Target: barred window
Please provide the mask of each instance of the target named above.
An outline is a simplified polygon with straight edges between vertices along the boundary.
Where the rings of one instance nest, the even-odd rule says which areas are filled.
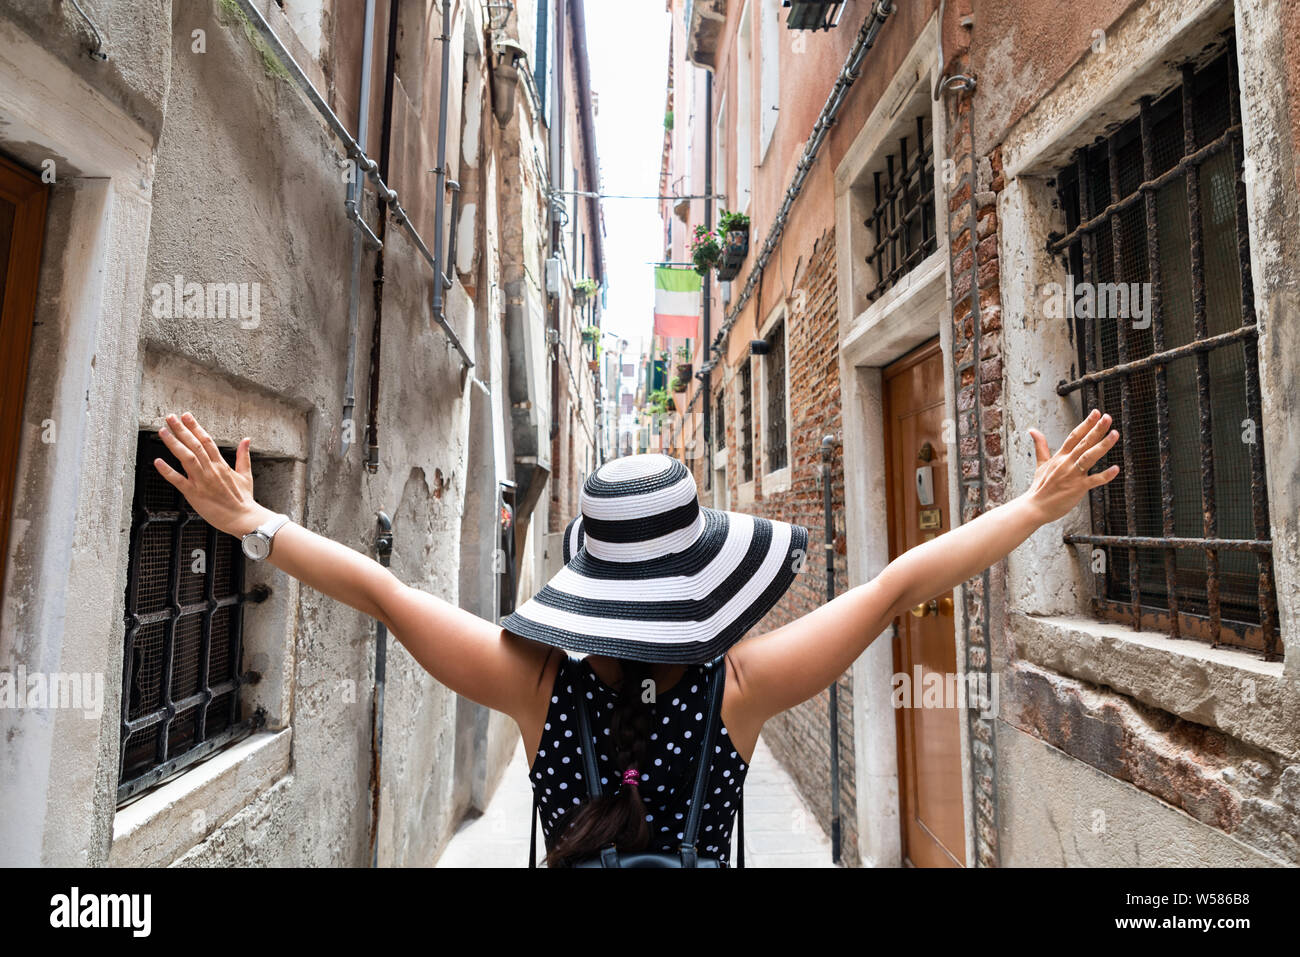
[[[1082,393],[1082,404],[1112,413],[1122,439],[1097,466],[1121,465],[1120,479],[1090,494],[1091,534],[1067,536],[1067,541],[1092,547],[1099,613],[1144,627],[1281,656],[1264,472],[1255,314],[1251,283],[1237,70],[1230,36],[1223,51],[1199,67],[1185,65],[1179,83],[1159,97],[1143,97],[1138,114],[1108,136],[1081,150],[1058,175],[1059,196],[1066,218],[1066,236],[1051,238],[1048,249],[1063,256],[1068,274],[1065,303],[1072,317],[1081,375],[1057,387],[1060,394]]]
[[[151,463],[159,457],[178,470],[182,466],[154,433],[141,432],[138,443],[126,600],[123,693],[118,798],[122,802],[223,746],[248,735],[260,723],[261,715],[244,720],[240,701],[243,603],[243,556],[239,541],[208,525]],[[233,465],[233,449],[222,452]]]
[[[768,351],[764,359],[765,406],[764,441],[764,467],[767,472],[774,472],[788,465],[786,391],[786,347],[785,322],[782,318],[767,336]]]
[[[937,250],[932,129],[928,114],[923,113],[915,118],[914,135],[899,136],[897,153],[886,154],[883,168],[873,171],[874,203],[866,224],[874,238],[874,246],[866,256],[867,263],[872,266],[876,282],[866,295],[867,303],[873,302],[897,283],[899,279]]]
[[[753,435],[751,359],[747,357],[738,370],[739,412],[737,419],[737,427],[738,443],[741,460],[741,473],[743,482],[751,482],[754,476],[753,463]]]
[[[726,390],[719,389],[716,395],[713,422],[713,428],[715,447],[719,450],[726,450],[726,426],[724,396]]]

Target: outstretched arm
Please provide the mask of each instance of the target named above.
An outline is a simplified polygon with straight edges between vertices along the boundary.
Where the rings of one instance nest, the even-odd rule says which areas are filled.
[[[268,562],[307,585],[384,623],[424,668],[447,687],[475,701],[515,717],[531,713],[548,650],[544,646],[512,638],[500,628],[433,595],[405,585],[386,568],[362,553],[291,522],[276,532]],[[181,464],[183,475],[156,458],[154,467],[182,493],[203,519],[221,531],[239,538],[275,514],[253,499],[249,438],[239,442],[234,470],[224,461],[213,439],[188,412],[182,418],[170,414],[160,436]]]
[[[816,695],[842,674],[894,618],[923,601],[948,591],[1005,557],[1042,525],[1066,515],[1089,489],[1108,483],[1119,473],[1118,465],[1096,474],[1086,473],[1114,444],[1119,434],[1108,430],[1112,419],[1094,411],[1072,432],[1056,455],[1051,455],[1044,435],[1032,429],[1038,463],[1033,483],[1024,494],[898,556],[874,580],[854,588],[786,626],[738,644],[730,653],[739,688],[740,708],[757,724]]]

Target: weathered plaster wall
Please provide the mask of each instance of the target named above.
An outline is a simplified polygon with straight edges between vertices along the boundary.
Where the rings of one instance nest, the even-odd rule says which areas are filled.
[[[463,508],[468,487],[482,479],[467,472],[469,409],[455,356],[431,322],[431,270],[400,229],[387,230],[379,405],[380,466],[373,476],[363,470],[361,432],[344,460],[338,455],[347,345],[348,230],[338,145],[296,88],[276,73],[223,2],[99,3],[92,10],[108,42],[110,61],[96,65],[83,56],[85,34],[69,7],[19,2],[0,16],[7,55],[50,58],[40,77],[63,110],[80,98],[122,111],[113,153],[56,148],[77,138],[60,113],[0,127],[0,148],[34,166],[52,151],[59,164],[45,246],[0,654],[0,666],[103,672],[108,699],[98,721],[67,715],[13,718],[1,754],[0,858],[7,863],[96,864],[109,860],[114,831],[124,585],[137,423],[151,424],[140,403],[169,357],[277,416],[274,434],[203,407],[218,398],[196,389],[192,407],[226,445],[251,434],[255,459],[268,447],[297,465],[300,487],[277,480],[265,487],[302,525],[372,555],[377,508],[394,518],[393,572],[405,582],[457,602]],[[361,865],[369,862],[371,705],[374,622],[304,587],[283,630],[278,660],[292,740],[274,735],[285,716],[272,714],[269,731],[249,742],[263,771],[221,781],[199,808],[211,810],[234,788],[234,806],[159,844],[134,831],[114,863]],[[457,696],[429,677],[390,635],[379,843],[381,864],[431,864],[469,799],[453,795]],[[437,74],[430,70],[418,99],[400,94],[392,184],[432,246],[432,183],[437,127]],[[155,316],[152,286],[189,280],[259,283],[258,322]],[[372,311],[372,255],[364,258],[358,348],[358,416],[364,413]],[[448,292],[447,320],[474,349],[477,310],[459,283]],[[271,3],[267,15],[311,76],[325,77]],[[495,722],[486,779],[494,783],[512,727]],[[60,427],[58,443],[40,442],[41,422],[52,417]],[[430,29],[418,54],[435,62],[441,46]],[[459,124],[451,124],[448,152],[454,169],[460,155]],[[245,614],[284,613],[275,599]],[[454,45],[453,77],[460,77],[463,40]],[[292,586],[278,572],[269,580],[277,592]],[[204,31],[205,51],[194,51],[194,29]],[[335,48],[327,16],[324,51]]]

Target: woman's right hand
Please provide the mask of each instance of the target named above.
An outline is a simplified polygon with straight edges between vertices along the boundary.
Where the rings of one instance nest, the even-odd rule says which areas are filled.
[[[236,452],[236,467],[232,469],[222,456],[215,442],[190,413],[186,412],[182,416],[166,415],[167,426],[159,429],[159,436],[177,458],[184,470],[184,475],[172,468],[161,458],[154,459],[154,465],[166,480],[179,490],[196,512],[209,524],[233,536],[240,537],[255,529],[274,514],[254,500],[250,453],[251,438],[241,439]]]
[[[1043,525],[1067,515],[1090,489],[1107,484],[1120,473],[1118,464],[1096,473],[1088,472],[1118,441],[1118,433],[1110,428],[1113,418],[1094,409],[1068,436],[1054,456],[1044,435],[1036,429],[1028,430],[1034,442],[1037,461],[1035,476],[1024,496],[1035,506]]]

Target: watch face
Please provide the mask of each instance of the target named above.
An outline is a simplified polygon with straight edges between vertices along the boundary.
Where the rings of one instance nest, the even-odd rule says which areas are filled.
[[[259,533],[255,532],[247,535],[242,539],[242,548],[245,555],[252,560],[263,560],[269,553],[269,541]]]

